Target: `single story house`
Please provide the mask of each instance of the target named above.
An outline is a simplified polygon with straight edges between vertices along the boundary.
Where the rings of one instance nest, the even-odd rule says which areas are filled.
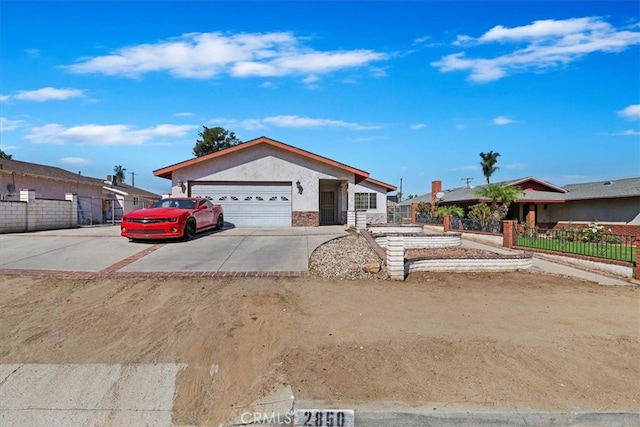
[[[145,207],[148,203],[161,199],[160,195],[121,183],[85,176],[79,172],[75,173],[56,167],[9,159],[0,159],[0,200],[14,201],[19,199],[20,189],[34,189],[36,199],[65,200],[65,194],[69,193],[78,195],[78,224],[98,224],[113,219],[119,219],[123,213]]]
[[[208,197],[215,203],[223,206],[226,222],[238,227],[290,227],[344,224],[356,225],[356,220],[372,223],[387,222],[387,192],[395,191],[396,187],[371,178],[367,172],[310,152],[263,136],[230,148],[168,166],[154,171],[153,175],[172,180],[172,196],[193,196]]]
[[[615,233],[633,235],[640,234],[640,177],[575,184],[560,187],[533,177],[528,177],[504,182],[511,186],[519,186],[525,192],[510,208],[507,218],[542,228],[559,228],[568,226],[583,227],[595,221],[610,228]],[[480,202],[490,202],[490,200],[480,199],[475,193],[478,187],[469,186],[443,190],[441,181],[432,181],[432,192],[400,203],[404,218],[409,215],[411,203],[435,203],[439,206],[456,205],[468,210],[470,206]]]

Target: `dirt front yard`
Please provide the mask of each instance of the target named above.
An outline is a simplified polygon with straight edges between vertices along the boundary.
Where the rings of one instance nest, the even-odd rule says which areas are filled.
[[[412,405],[452,405],[496,411],[640,411],[640,289],[636,287],[605,287],[563,278],[525,273],[485,274],[419,274],[402,283],[377,280],[344,281],[314,278],[162,279],[104,279],[82,280],[0,276],[0,363],[88,364],[187,363],[187,367],[178,374],[173,409],[174,424],[219,425],[235,409],[245,406],[281,384],[290,384],[297,399],[325,400],[329,406],[376,401],[400,401]]]

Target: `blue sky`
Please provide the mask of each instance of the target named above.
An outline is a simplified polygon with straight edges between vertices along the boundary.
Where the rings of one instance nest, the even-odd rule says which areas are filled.
[[[368,171],[373,178],[398,186],[402,178],[404,195],[429,193],[431,180],[440,179],[446,189],[465,185],[463,178],[472,177],[471,185],[483,183],[479,152],[500,152],[493,182],[531,176],[559,185],[640,176],[640,7],[638,1],[414,1],[408,2],[326,1],[254,2],[180,1],[104,2],[94,1],[40,2],[2,0],[0,7],[0,145],[17,160],[52,165],[93,177],[105,177],[118,164],[126,168],[128,184],[134,171],[136,186],[159,193],[169,191],[170,182],[153,176],[152,171],[193,157],[192,150],[202,126],[224,126],[245,142],[263,135]]]

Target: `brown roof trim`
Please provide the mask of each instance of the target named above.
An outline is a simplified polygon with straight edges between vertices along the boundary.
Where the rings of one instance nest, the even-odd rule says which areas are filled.
[[[229,148],[213,153],[174,164],[154,171],[154,175],[160,177],[167,179],[172,179],[172,172],[178,169],[186,167],[217,158],[236,152],[247,149],[260,144],[265,144],[291,152],[320,162],[355,174],[357,183],[368,178],[369,173],[338,162],[333,160],[310,152],[263,136]]]
[[[538,179],[533,177],[527,177],[515,181],[509,182],[508,183],[509,186],[520,186],[518,185],[524,182],[531,181],[532,181],[545,186],[558,192],[563,193],[567,193],[567,190],[544,181]]]
[[[392,191],[396,191],[397,187],[374,179],[369,177],[364,180],[364,181],[369,182],[387,189],[387,192]]]

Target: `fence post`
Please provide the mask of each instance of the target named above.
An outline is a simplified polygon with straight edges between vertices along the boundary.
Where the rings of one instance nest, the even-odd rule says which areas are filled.
[[[77,211],[78,207],[78,199],[76,194],[70,193],[65,193],[65,200],[69,201],[71,202],[70,213],[70,228],[74,228],[78,226],[78,215]]]
[[[25,216],[25,231],[35,231],[37,228],[37,214],[35,204],[36,194],[34,189],[20,189],[20,201],[26,203]]]
[[[634,279],[636,279],[640,280],[640,265],[638,261],[639,261],[640,253],[640,234],[638,234],[635,241],[636,255],[634,273]]]
[[[404,281],[405,279],[404,251],[403,238],[402,236],[388,236],[386,248],[386,262],[387,272],[392,280]]]
[[[503,247],[512,248],[517,242],[517,229],[516,231],[517,221],[515,220],[503,220]]]

